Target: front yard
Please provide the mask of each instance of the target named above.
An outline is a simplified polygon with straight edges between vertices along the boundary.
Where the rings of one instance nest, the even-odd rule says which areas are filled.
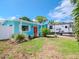
[[[52,38],[48,37],[50,38],[40,37],[42,38],[37,38],[30,41],[25,42],[18,44],[14,44],[16,45],[8,43],[8,41],[0,41],[0,58],[3,59],[1,58],[14,59],[79,59],[79,46],[78,42],[75,42],[77,41],[73,38],[68,38],[64,37],[66,38],[62,37],[58,38],[54,38],[50,37]]]

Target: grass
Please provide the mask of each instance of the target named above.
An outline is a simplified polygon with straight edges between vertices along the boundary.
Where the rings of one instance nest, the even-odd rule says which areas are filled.
[[[7,57],[8,59],[14,59],[14,56],[18,55],[18,53],[29,54],[31,55],[31,54],[34,54],[34,53],[39,52],[45,42],[45,40],[41,38],[38,38],[25,42],[16,45],[11,45],[11,44],[10,45],[7,43],[7,41],[4,42],[4,41],[0,41],[0,54],[3,54],[5,50],[5,53],[6,53],[6,50],[8,50],[8,49],[12,48],[12,52],[9,54],[9,56]],[[8,52],[10,52],[9,50]],[[13,52],[13,51],[15,51]],[[14,53],[14,52],[16,52]]]
[[[23,51],[27,53],[33,53],[39,51],[42,47],[45,42],[45,40],[41,38],[38,38],[34,39],[30,41],[22,43],[19,45],[21,47],[16,50],[20,51]]]
[[[16,47],[16,49],[18,52],[23,51],[23,52],[32,53],[40,50],[41,47],[42,49],[42,47],[45,42],[45,40],[40,38],[38,38],[25,42],[21,43],[17,45],[19,47]],[[5,41],[0,41],[0,54],[4,53],[2,52],[10,48],[14,47],[15,49],[15,45],[12,46],[10,45]]]
[[[17,45],[16,45],[16,48],[15,45],[12,46],[8,44],[8,45],[6,41],[0,41],[0,54],[2,54],[4,51],[6,51],[7,49],[12,48],[17,52],[24,52],[25,53],[33,54],[33,53],[39,52],[41,50],[44,44],[47,42],[45,40],[46,38],[41,37],[41,38],[37,38],[29,41],[31,41],[24,42]],[[52,45],[56,46],[58,51],[64,55],[65,56],[73,54],[72,55],[75,55],[78,54],[79,55],[79,43],[77,41],[72,38],[71,39],[68,38],[47,38],[49,40],[47,41],[49,43]],[[10,54],[9,58],[8,59],[15,59],[13,57],[14,54]],[[71,39],[72,39],[72,40]]]
[[[67,38],[54,38],[48,41],[50,42],[54,45],[58,47],[59,52],[60,52],[65,55],[72,54],[79,54],[79,43],[77,41],[73,39],[71,40]]]
[[[0,41],[0,54],[1,54],[5,51],[11,47],[6,41]]]

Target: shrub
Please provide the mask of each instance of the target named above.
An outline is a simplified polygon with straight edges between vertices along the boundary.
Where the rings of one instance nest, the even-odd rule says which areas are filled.
[[[51,31],[47,28],[42,28],[42,33],[45,38],[46,36],[46,35]]]
[[[21,41],[25,40],[25,35],[23,34],[15,34],[11,36],[13,37],[12,38],[17,42],[23,42]]]

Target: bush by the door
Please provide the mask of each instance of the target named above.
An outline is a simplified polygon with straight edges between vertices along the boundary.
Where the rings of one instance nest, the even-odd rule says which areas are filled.
[[[25,35],[23,34],[14,34],[13,36],[12,34],[12,39],[16,41],[17,42],[21,42],[25,40]]]
[[[42,28],[42,33],[45,38],[50,31],[48,28]]]

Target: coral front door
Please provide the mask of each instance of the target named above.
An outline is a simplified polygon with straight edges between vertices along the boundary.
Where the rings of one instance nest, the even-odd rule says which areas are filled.
[[[38,33],[37,28],[37,26],[34,26],[34,37],[37,37]]]

